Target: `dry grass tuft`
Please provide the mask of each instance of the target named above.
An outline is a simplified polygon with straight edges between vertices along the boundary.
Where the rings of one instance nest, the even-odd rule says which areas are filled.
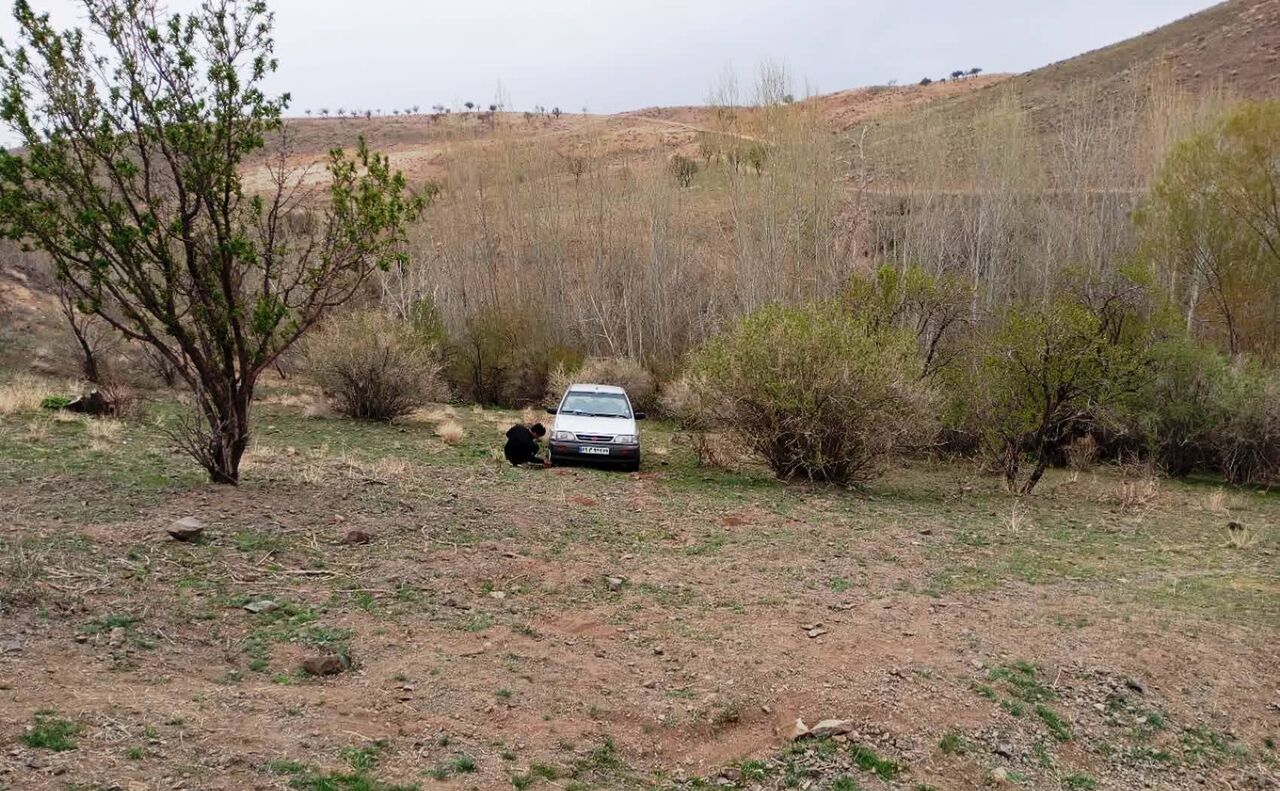
[[[1085,435],[1074,440],[1068,447],[1066,452],[1069,469],[1077,472],[1090,470],[1096,461],[1099,453],[1099,445],[1092,435]]]
[[[39,409],[42,401],[48,393],[48,386],[36,378],[23,375],[0,385],[0,415],[28,412]]]
[[[1114,501],[1124,513],[1143,513],[1150,509],[1160,494],[1160,481],[1158,477],[1152,475],[1139,480],[1126,480],[1121,483],[1114,496]]]
[[[108,418],[86,419],[86,430],[90,440],[90,449],[96,452],[106,452],[117,444],[123,431],[123,424],[120,420]]]
[[[1230,521],[1227,526],[1227,546],[1236,549],[1247,549],[1256,545],[1261,538],[1260,531],[1250,527],[1238,521]]]
[[[308,418],[327,418],[332,417],[336,414],[333,409],[329,401],[322,395],[313,395],[306,404],[303,411],[304,416]]]
[[[462,442],[466,435],[466,432],[463,426],[455,420],[450,419],[442,422],[437,425],[436,430],[437,435],[446,443],[450,445],[457,445]]]
[[[521,412],[521,422],[528,426],[541,422],[538,413],[531,407],[525,407]]]
[[[456,420],[458,417],[458,412],[453,406],[447,405],[442,405],[434,408],[420,410],[412,414],[411,418],[416,421],[434,423],[439,423],[451,420]]]
[[[1207,511],[1211,513],[1225,515],[1229,514],[1229,509],[1227,504],[1228,496],[1224,489],[1218,489],[1206,497],[1202,507]]]

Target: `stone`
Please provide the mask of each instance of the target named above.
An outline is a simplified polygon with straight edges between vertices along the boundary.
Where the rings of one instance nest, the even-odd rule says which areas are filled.
[[[372,542],[372,536],[366,531],[356,529],[348,532],[343,540],[344,544],[353,546],[358,545],[366,545]]]
[[[812,639],[828,634],[829,630],[820,626],[815,628],[809,629],[806,633],[808,637]]]
[[[1131,678],[1126,678],[1125,683],[1127,688],[1139,694],[1145,694],[1145,687],[1139,680]]]
[[[22,651],[24,646],[24,641],[20,638],[14,637],[0,640],[0,654],[11,653],[18,653]]]
[[[623,588],[625,584],[625,578],[618,576],[608,576],[605,581],[609,591],[614,592],[620,592]]]
[[[117,647],[123,644],[126,638],[126,630],[122,627],[113,627],[108,634],[108,645],[112,647]]]
[[[491,598],[500,600],[505,599],[506,595],[507,595],[505,591],[498,590],[494,590],[489,592],[489,597]]]
[[[330,676],[339,674],[350,668],[350,659],[344,655],[324,655],[304,659],[300,666],[304,673],[314,676]]]
[[[268,599],[250,602],[244,605],[243,609],[255,614],[260,613],[268,613],[277,610],[279,606],[276,602]]]
[[[808,731],[809,735],[818,738],[829,737],[848,734],[853,728],[854,723],[849,720],[826,719],[819,722]]]
[[[809,734],[809,729],[802,719],[798,718],[794,722],[791,737],[792,740],[797,740],[806,736]]]
[[[994,747],[992,751],[995,755],[1008,759],[1012,759],[1014,756],[1014,749],[1011,744],[1003,743],[999,743]]]
[[[168,533],[173,539],[184,542],[195,542],[200,540],[205,529],[204,523],[196,517],[188,516],[178,520],[168,529]]]
[[[1003,767],[998,767],[993,769],[990,775],[992,781],[998,784],[1005,784],[1009,782],[1009,777],[1008,770]]]

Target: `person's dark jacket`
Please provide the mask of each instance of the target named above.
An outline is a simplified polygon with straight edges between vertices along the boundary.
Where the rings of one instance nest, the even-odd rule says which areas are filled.
[[[523,425],[514,425],[506,432],[507,440],[504,450],[504,455],[511,464],[516,465],[527,463],[539,463],[543,462],[539,456],[539,446],[531,431]]]

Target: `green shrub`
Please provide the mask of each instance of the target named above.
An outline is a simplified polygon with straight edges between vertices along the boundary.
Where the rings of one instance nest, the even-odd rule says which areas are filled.
[[[47,410],[59,410],[64,408],[70,403],[72,399],[68,397],[59,395],[54,395],[43,398],[40,404],[41,408]]]
[[[1003,473],[1008,490],[1019,495],[1032,491],[1052,460],[1068,443],[1107,417],[1128,414],[1134,398],[1144,385],[1147,368],[1141,328],[1122,301],[1105,301],[1103,309],[1094,309],[1078,298],[1062,297],[1046,305],[1022,305],[1007,309],[977,340],[970,363],[951,372],[953,386],[959,397],[950,418],[979,439],[992,464]]]
[[[1242,362],[1233,367],[1227,381],[1223,398],[1224,417],[1211,435],[1221,472],[1228,482],[1239,485],[1273,485],[1280,482],[1280,371],[1265,368],[1255,363]]]
[[[1217,462],[1213,434],[1225,418],[1225,394],[1231,372],[1228,359],[1214,348],[1198,343],[1184,333],[1155,344],[1151,353],[1151,377],[1142,392],[1135,409],[1136,431],[1149,449],[1153,460],[1166,474],[1177,477],[1185,476],[1198,469],[1214,466]]]
[[[307,346],[307,359],[313,375],[338,412],[353,418],[387,421],[406,414],[426,402],[443,397],[445,393],[435,349],[425,344],[412,325],[391,319],[375,311],[357,311],[333,320],[313,336]]]
[[[691,370],[695,389],[713,426],[736,434],[742,445],[760,454],[779,478],[845,484],[873,478],[900,451],[930,434],[930,391],[921,383],[922,365],[912,336],[893,328],[873,329],[867,321],[831,302],[803,307],[770,306],[751,315],[714,338],[695,354]]]

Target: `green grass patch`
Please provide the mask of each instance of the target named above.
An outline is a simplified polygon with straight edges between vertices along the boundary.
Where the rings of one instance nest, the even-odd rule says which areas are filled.
[[[1071,732],[1068,726],[1055,711],[1042,704],[1038,704],[1035,708],[1035,712],[1039,718],[1043,721],[1050,731],[1054,738],[1061,742],[1070,741],[1072,737]]]
[[[939,748],[945,755],[962,755],[969,751],[970,745],[962,732],[956,729],[951,729],[942,736],[939,742]]]
[[[892,780],[901,770],[901,766],[894,761],[880,757],[870,748],[860,744],[854,744],[850,750],[854,763],[862,770],[872,772],[884,780]]]
[[[74,750],[76,746],[75,738],[83,732],[83,725],[61,717],[51,710],[36,711],[31,725],[24,733],[21,740],[29,747],[59,752]]]

